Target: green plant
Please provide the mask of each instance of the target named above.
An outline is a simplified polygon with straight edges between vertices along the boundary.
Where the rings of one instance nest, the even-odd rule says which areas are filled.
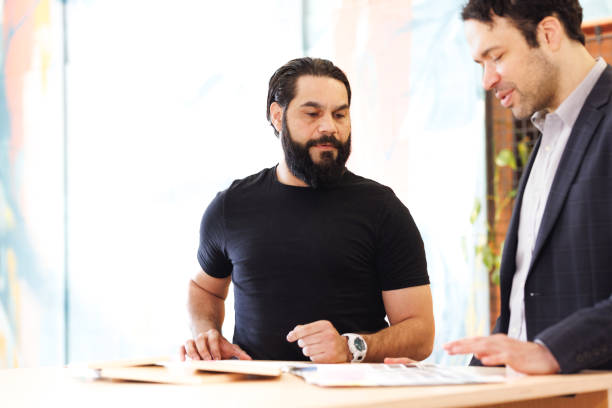
[[[528,137],[523,136],[517,144],[518,159],[520,160],[520,168],[516,157],[512,150],[508,149],[504,149],[500,150],[494,159],[493,190],[493,194],[487,196],[487,200],[493,205],[494,211],[492,223],[488,220],[486,224],[487,229],[486,236],[481,238],[475,248],[476,256],[482,263],[489,272],[491,281],[498,286],[499,282],[499,273],[501,262],[501,257],[503,250],[504,241],[497,242],[495,238],[495,226],[500,220],[500,216],[507,206],[512,204],[517,192],[516,187],[507,192],[500,192],[500,169],[507,167],[514,172],[518,172],[522,170],[522,166],[526,164],[531,150]],[[470,218],[470,222],[474,225],[482,210],[482,203],[476,198]]]

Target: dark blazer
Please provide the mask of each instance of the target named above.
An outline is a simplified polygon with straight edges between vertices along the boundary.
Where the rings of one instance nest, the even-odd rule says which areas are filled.
[[[608,65],[587,98],[575,123],[557,169],[543,215],[526,281],[524,294],[527,340],[541,340],[556,358],[563,372],[568,373],[587,368],[612,369],[612,67]],[[538,139],[519,185],[518,192],[503,251],[500,271],[501,311],[494,332],[507,333],[510,314],[509,301],[516,260],[517,240],[520,212],[525,186],[540,143]]]

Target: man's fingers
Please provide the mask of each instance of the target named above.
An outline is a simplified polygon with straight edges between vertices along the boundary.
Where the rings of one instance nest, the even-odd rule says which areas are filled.
[[[197,347],[197,351],[201,357],[197,359],[207,360],[211,360],[212,359],[208,346],[208,340],[206,334],[202,333],[200,333],[196,338],[195,342]]]
[[[186,352],[184,344],[183,346],[182,344],[179,351],[180,361],[185,361],[186,359]]]
[[[320,320],[308,324],[302,325],[297,325],[293,330],[288,333],[287,338],[288,342],[293,342],[301,338],[329,329],[334,327],[329,321],[324,320]]]
[[[444,346],[445,350],[451,355],[458,354],[489,354],[503,349],[508,346],[504,340],[505,339],[488,337],[477,337],[479,338],[465,339],[450,343]]]
[[[192,340],[190,338],[185,344],[186,353],[189,358],[193,360],[201,360],[202,358],[198,351],[196,347],[196,343]]]
[[[310,356],[310,360],[315,363],[327,364],[330,363],[344,363],[347,361],[335,354],[328,351],[326,351],[321,353]]]
[[[387,357],[383,360],[385,364],[413,364],[418,362],[409,358],[401,357],[395,358]]]
[[[450,352],[456,349],[467,347],[471,346],[480,342],[485,338],[483,337],[473,337],[471,338],[466,338],[459,340],[449,342],[443,345],[444,349]]]
[[[509,356],[507,353],[495,353],[497,354],[492,354],[485,356],[484,356],[479,360],[481,361],[483,365],[492,366],[500,365],[509,363],[508,362]]]
[[[329,351],[329,345],[322,344],[322,343],[312,345],[308,346],[302,348],[302,352],[305,356],[310,357],[320,354],[325,353],[328,349]]]
[[[252,360],[252,358],[244,351],[237,345],[234,344],[233,346],[234,352],[234,356],[239,358],[241,360]]]
[[[212,329],[207,332],[209,350],[211,355],[214,360],[218,360],[222,359],[222,355],[221,351],[220,342],[224,340],[221,337],[217,330]]]
[[[320,332],[314,334],[298,339],[297,343],[299,347],[303,347],[312,345],[326,342],[327,341],[333,340],[333,337]]]
[[[235,357],[241,360],[251,360],[253,359],[236,344],[229,343],[226,339],[222,337],[221,340],[221,348],[222,358],[225,359]]]

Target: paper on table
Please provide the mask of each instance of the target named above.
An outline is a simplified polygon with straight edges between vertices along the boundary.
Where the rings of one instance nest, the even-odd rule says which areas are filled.
[[[307,382],[315,385],[326,386],[419,386],[488,383],[505,382],[506,377],[498,375],[481,375],[472,373],[464,367],[455,367],[420,364],[411,364],[407,365],[397,364],[344,364],[324,365],[318,364],[307,367],[293,368],[290,372],[303,378]]]
[[[198,384],[210,382],[224,382],[252,378],[249,376],[279,377],[287,365],[287,362],[270,361],[249,361],[229,360],[207,361],[191,361],[181,362],[165,357],[155,357],[90,363],[83,367],[73,366],[73,376],[89,379],[106,379],[179,384]]]
[[[292,367],[298,367],[305,366],[305,364],[283,362],[281,361],[269,361],[259,360],[255,361],[249,360],[231,360],[192,360],[184,362],[164,362],[163,365],[170,369],[181,369],[194,372],[201,371],[214,372],[237,373],[272,377],[279,376],[287,369],[288,365]]]

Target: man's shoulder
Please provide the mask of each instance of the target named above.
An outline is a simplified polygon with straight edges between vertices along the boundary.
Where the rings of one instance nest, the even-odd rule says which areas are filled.
[[[344,185],[349,187],[358,188],[365,190],[371,193],[378,193],[384,195],[395,195],[391,188],[376,181],[356,174],[348,170],[347,170],[344,181]]]
[[[608,111],[612,110],[612,103],[610,103],[612,98],[612,66],[608,65],[606,67],[599,77],[588,96],[585,105],[589,105],[598,108],[603,105],[607,108]]]
[[[231,193],[243,191],[247,191],[252,189],[256,189],[269,181],[269,178],[273,176],[274,167],[270,168],[266,168],[256,173],[243,178],[234,180],[227,189],[221,193]]]

